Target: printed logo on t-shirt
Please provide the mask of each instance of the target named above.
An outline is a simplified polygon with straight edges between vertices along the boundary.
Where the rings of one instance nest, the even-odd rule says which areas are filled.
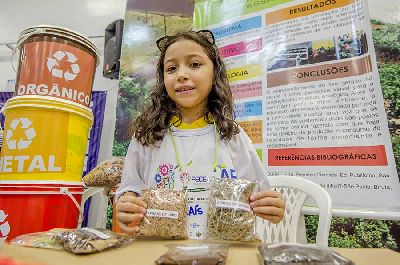
[[[154,178],[156,182],[157,186],[157,188],[160,188],[173,189],[174,187],[175,174],[174,165],[173,165],[169,163],[165,163],[161,165],[160,165],[156,171],[158,173],[156,173]]]
[[[234,168],[228,169],[230,168],[221,168],[221,176],[219,177],[223,178],[226,178],[237,179],[236,172]]]
[[[198,183],[206,183],[210,181],[210,178],[207,176],[192,176],[191,179],[193,182]]]
[[[188,171],[186,170],[179,171],[178,166],[179,165],[174,165],[171,163],[163,163],[156,169],[156,173],[154,177],[155,183],[156,181],[157,188],[174,189],[176,185],[175,181],[176,181],[177,176],[181,182],[182,183],[184,183],[184,185],[190,180],[190,176]]]
[[[204,183],[210,183],[210,177],[203,175],[195,175],[191,176],[189,172],[190,165],[185,169],[179,170],[179,166],[171,163],[163,163],[156,168],[156,173],[154,179],[158,188],[173,189],[176,187],[176,181],[178,177],[180,181],[183,185],[183,187],[187,187],[191,181],[193,185]],[[217,165],[217,171],[215,175],[221,178],[226,178],[237,179],[236,172],[234,168],[228,168],[224,165]]]

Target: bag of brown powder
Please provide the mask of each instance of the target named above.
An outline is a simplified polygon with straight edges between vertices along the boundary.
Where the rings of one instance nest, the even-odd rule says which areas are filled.
[[[156,260],[156,264],[163,265],[192,265],[196,264],[207,265],[224,265],[226,261],[228,253],[228,246],[224,244],[204,244],[200,243],[198,244],[167,245],[168,251]]]

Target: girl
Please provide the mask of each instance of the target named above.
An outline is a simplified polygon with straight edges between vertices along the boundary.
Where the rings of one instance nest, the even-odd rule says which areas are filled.
[[[248,136],[233,119],[233,99],[224,64],[219,55],[212,33],[206,30],[196,32],[192,31],[164,37],[156,41],[161,53],[157,69],[157,83],[150,96],[152,102],[136,120],[133,126],[133,138],[128,149],[122,181],[117,193],[119,197],[117,205],[117,220],[122,229],[130,233],[139,233],[139,225],[146,212],[146,203],[139,197],[143,188],[151,186],[160,188],[175,189],[188,188],[188,215],[189,225],[188,230],[190,238],[203,238],[206,227],[206,220],[208,193],[212,177],[231,178],[241,178],[253,181],[265,180],[265,174],[260,160]],[[251,196],[250,200],[253,213],[276,224],[283,218],[285,203],[280,193],[264,190]]]

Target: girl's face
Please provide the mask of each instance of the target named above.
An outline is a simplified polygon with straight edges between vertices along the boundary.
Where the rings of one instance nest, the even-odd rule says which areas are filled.
[[[214,67],[212,62],[207,55],[201,46],[192,40],[183,39],[171,44],[166,51],[164,61],[164,82],[168,95],[176,104],[180,108],[182,116],[186,114],[191,114],[204,115],[208,96],[212,88],[214,75],[213,71]]]

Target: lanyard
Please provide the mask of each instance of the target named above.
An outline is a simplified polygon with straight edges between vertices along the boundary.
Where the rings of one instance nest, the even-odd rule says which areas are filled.
[[[217,167],[218,143],[217,131],[215,121],[213,122],[214,128],[214,135],[215,147],[213,165],[213,170],[215,174]],[[181,163],[179,151],[176,144],[175,139],[175,138],[172,133],[170,127],[168,130],[169,135],[170,134],[173,144],[174,150],[176,157],[178,165],[180,172],[182,172],[182,163]],[[192,161],[192,159],[188,164],[188,166],[191,165]]]

